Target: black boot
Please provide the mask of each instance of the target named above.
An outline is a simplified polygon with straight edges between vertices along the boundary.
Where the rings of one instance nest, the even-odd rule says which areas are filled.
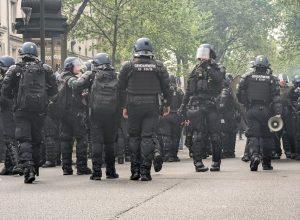
[[[152,179],[150,172],[151,170],[151,163],[149,167],[148,165],[146,166],[142,165],[141,168],[141,181],[151,181]]]
[[[210,170],[211,172],[215,172],[220,171],[220,166],[221,162],[212,162]]]
[[[208,167],[207,167],[203,164],[202,160],[198,161],[195,161],[194,164],[196,172],[204,172],[208,171]]]
[[[36,176],[35,168],[32,162],[29,162],[25,164],[24,173],[24,183],[29,184],[33,183],[34,180],[35,182],[35,174]]]
[[[140,173],[139,172],[135,172],[131,174],[130,179],[131,180],[139,180],[140,178]]]
[[[63,175],[73,175],[73,171],[72,166],[68,165],[63,165],[62,169],[63,171]]]
[[[92,172],[90,168],[86,166],[84,166],[80,167],[82,166],[79,167],[78,165],[77,170],[77,175],[87,175],[92,174]]]
[[[286,158],[290,159],[291,157],[291,152],[287,151],[286,153],[285,151]]]
[[[93,170],[93,172],[91,176],[90,175],[90,180],[100,181],[102,177],[102,171],[100,170],[96,170],[98,171]]]
[[[122,156],[120,157],[118,157],[118,164],[124,164],[124,157]]]
[[[260,158],[258,157],[253,157],[251,160],[250,166],[250,170],[253,171],[257,171],[258,170],[258,166],[260,163]]]
[[[158,153],[155,153],[154,160],[153,159],[153,164],[155,172],[160,172],[162,168],[163,162],[162,156]]]
[[[273,170],[273,167],[271,165],[271,159],[267,158],[263,158],[263,160],[262,164],[263,170]]]
[[[56,166],[55,162],[50,161],[46,161],[42,166],[43,168],[47,168],[54,167]]]
[[[116,172],[116,171],[115,167],[109,168],[107,166],[106,173],[106,178],[109,179],[115,179],[119,178],[119,176]]]
[[[149,174],[142,174],[141,177],[141,181],[151,181],[152,179],[151,175]]]
[[[21,164],[19,164],[15,166],[14,167],[12,171],[13,176],[14,175],[18,175],[22,176],[24,173],[23,172],[23,168]]]
[[[0,175],[14,175],[12,173],[13,167],[9,166],[11,167],[8,167],[4,166],[0,173]]]
[[[56,162],[56,166],[61,166],[62,161],[60,160],[62,159],[57,159]]]
[[[245,162],[251,161],[250,160],[250,159],[249,155],[247,155],[245,154],[242,158],[241,160]]]

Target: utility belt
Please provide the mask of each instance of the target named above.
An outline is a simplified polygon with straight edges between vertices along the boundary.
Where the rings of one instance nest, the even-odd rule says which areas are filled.
[[[260,100],[251,100],[247,103],[249,103],[249,106],[258,105],[266,106],[269,107],[270,103],[266,101]]]
[[[205,108],[210,107],[215,107],[218,102],[219,102],[218,98],[214,97],[210,97],[212,96],[208,97],[204,97],[206,98],[200,97],[192,97],[189,102],[188,105],[188,107],[189,109],[194,108],[203,108],[205,105]]]
[[[127,103],[130,104],[137,104],[135,105],[144,104],[158,104],[158,95],[152,94],[154,95],[138,95],[128,94],[127,99]]]

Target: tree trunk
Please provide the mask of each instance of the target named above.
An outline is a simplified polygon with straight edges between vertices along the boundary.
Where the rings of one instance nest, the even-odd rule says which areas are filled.
[[[67,44],[68,34],[66,33],[64,34],[62,34],[61,37],[61,69],[63,68],[63,64],[67,57],[68,56],[67,51]]]

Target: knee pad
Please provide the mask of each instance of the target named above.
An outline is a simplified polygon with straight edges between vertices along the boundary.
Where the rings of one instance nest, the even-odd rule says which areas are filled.
[[[221,138],[219,134],[214,133],[214,134],[211,135],[211,141],[212,145],[220,145],[221,141]]]
[[[154,138],[150,137],[144,137],[143,139],[142,137],[141,146],[141,154],[143,158],[151,159],[154,152],[155,146]]]
[[[138,137],[130,137],[129,140],[129,150],[133,153],[139,152],[138,151],[140,147],[141,141],[142,140]]]

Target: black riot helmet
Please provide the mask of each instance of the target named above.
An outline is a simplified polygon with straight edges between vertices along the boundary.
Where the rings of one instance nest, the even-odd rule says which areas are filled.
[[[64,65],[64,70],[67,71],[73,72],[73,68],[76,66],[80,66],[83,67],[84,65],[83,63],[79,58],[75,57],[69,57],[65,60]]]
[[[23,58],[37,59],[38,55],[38,51],[37,46],[35,43],[31,42],[25,42],[22,46],[20,50],[19,48],[19,55]]]
[[[111,65],[112,63],[110,59],[108,54],[104,53],[98,53],[93,59],[93,65],[97,66],[104,65]]]
[[[4,73],[8,70],[8,68],[11,66],[15,64],[15,59],[13,57],[9,56],[0,56],[0,70],[3,74]]]
[[[133,53],[134,57],[152,57],[154,56],[153,51],[154,53],[154,49],[151,42],[148,38],[141,38],[136,41],[136,42],[133,49]]]
[[[269,61],[267,57],[262,55],[260,55],[256,57],[254,62],[253,67],[263,69],[267,69],[271,66],[270,65]]]
[[[196,58],[199,60],[203,60],[216,59],[216,54],[211,45],[209,44],[202,44],[197,50]]]
[[[299,87],[300,87],[300,75],[295,75],[293,79],[293,85]]]
[[[92,60],[88,60],[87,62],[84,62],[85,68],[86,66],[85,70],[87,71],[91,71],[92,69]]]

